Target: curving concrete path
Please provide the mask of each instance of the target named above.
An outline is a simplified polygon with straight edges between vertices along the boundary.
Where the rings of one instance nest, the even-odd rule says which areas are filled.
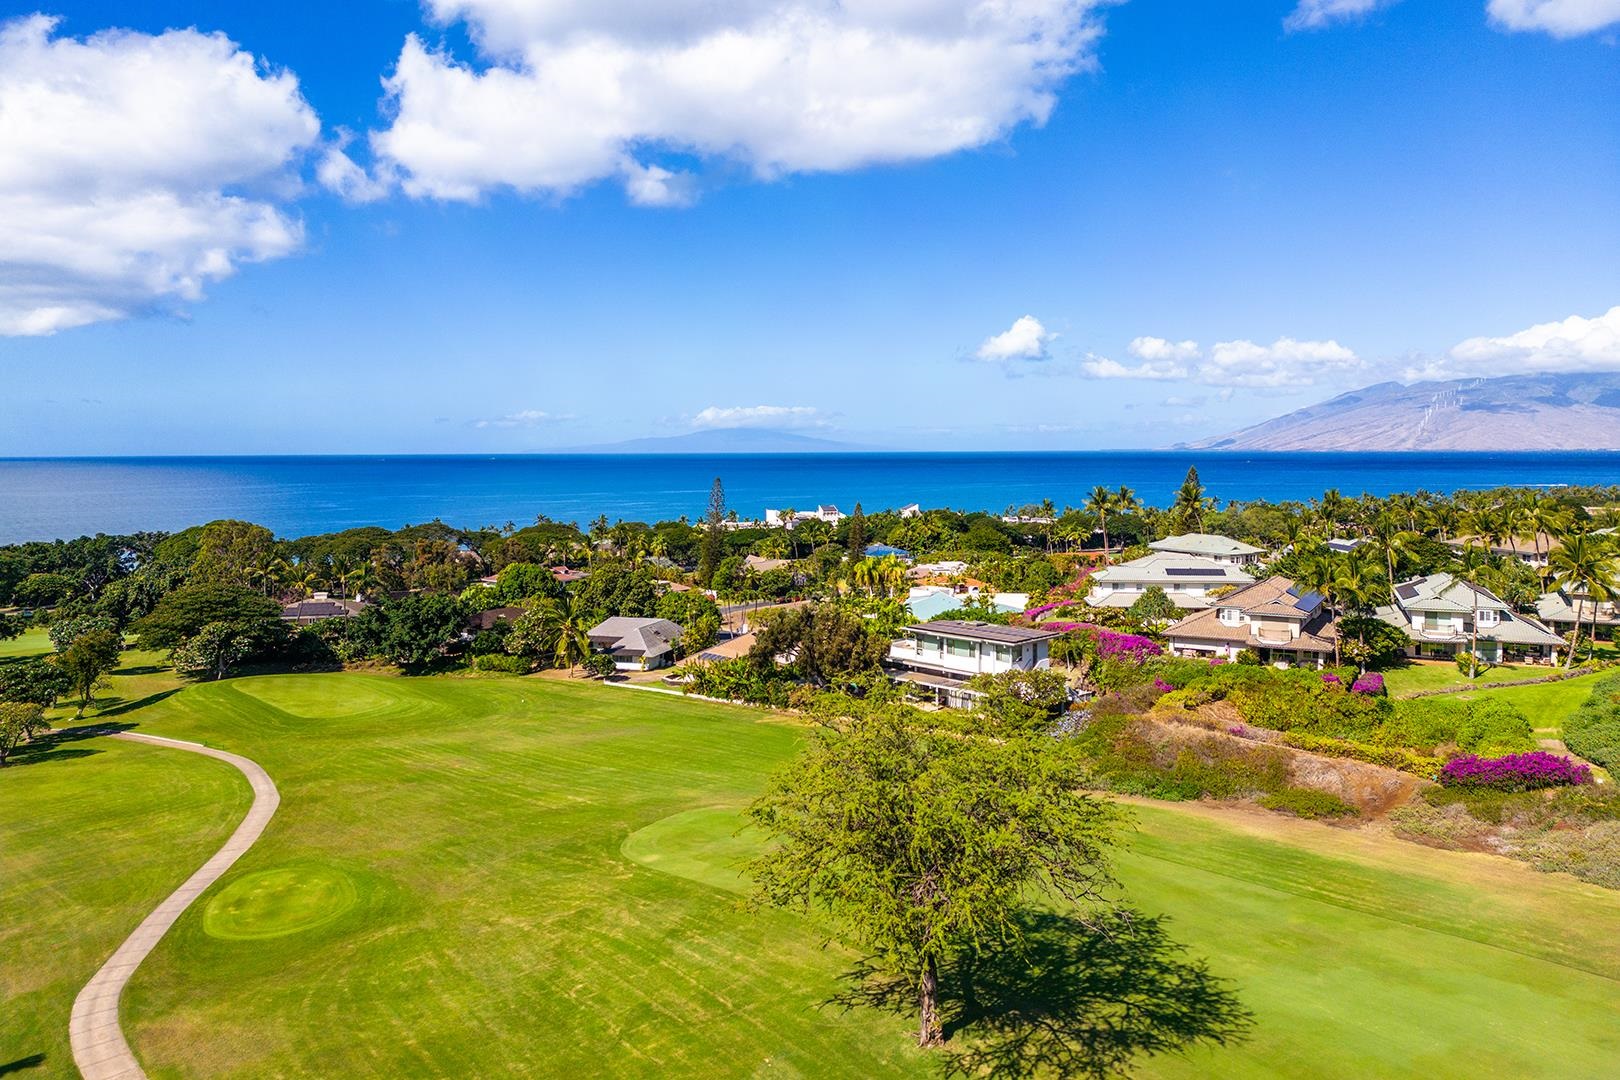
[[[243,757],[190,742],[120,731],[110,737],[197,753],[226,762],[245,774],[255,797],[249,811],[221,849],[152,912],[140,924],[78,994],[71,1011],[70,1038],[74,1062],[85,1080],[145,1080],[146,1075],[131,1051],[119,1025],[118,1009],[121,993],[136,969],[191,903],[226,872],[235,861],[259,838],[279,804],[279,793],[267,773],[256,763]]]

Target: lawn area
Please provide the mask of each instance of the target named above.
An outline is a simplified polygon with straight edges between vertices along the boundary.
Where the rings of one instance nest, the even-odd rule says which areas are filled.
[[[16,657],[23,657],[48,654],[54,650],[47,633],[44,629],[32,629],[15,638],[7,639],[0,639],[0,659]]]
[[[425,678],[331,674],[237,679],[147,701],[117,717],[147,732],[203,741],[254,757],[275,777],[284,801],[264,837],[181,922],[136,975],[124,1002],[125,1030],[154,1077],[300,1075],[933,1076],[938,1068],[908,1044],[909,1018],[817,1007],[838,991],[849,958],[798,916],[740,911],[733,861],[752,841],[735,833],[736,812],[798,743],[800,731],[752,711],[558,680]],[[1148,1077],[1608,1076],[1620,1050],[1612,1003],[1620,986],[1620,895],[1490,856],[1432,851],[1365,832],[1195,807],[1140,809],[1140,830],[1119,868],[1137,908],[1172,916],[1171,933],[1233,982],[1258,1023],[1248,1044],[1144,1064]],[[223,764],[95,738],[72,745],[101,754],[53,757],[0,773],[0,997],[0,1066],[44,1052],[44,1066],[23,1076],[72,1076],[64,1038],[71,994],[150,904],[194,867],[246,806],[246,784]],[[126,703],[151,698],[159,675],[127,677]]]
[[[1603,677],[1601,672],[1558,682],[1487,690],[1462,692],[1455,696],[1465,700],[1487,697],[1508,701],[1520,708],[1530,720],[1539,737],[1560,737],[1564,720],[1589,697],[1594,683]]]
[[[1383,672],[1388,693],[1395,698],[1417,692],[1465,686],[1471,682],[1456,666],[1454,662],[1448,661],[1415,661]],[[1486,683],[1507,682],[1542,678],[1558,670],[1545,665],[1499,665],[1483,669],[1477,681]]]

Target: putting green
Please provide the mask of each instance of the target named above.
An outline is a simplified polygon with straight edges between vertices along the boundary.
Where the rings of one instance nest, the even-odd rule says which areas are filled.
[[[203,916],[204,931],[211,937],[227,940],[254,940],[280,937],[307,931],[335,920],[355,905],[359,894],[352,880],[337,868],[315,864],[303,864],[258,872],[233,881],[210,901]]]
[[[740,867],[760,852],[758,830],[746,825],[738,807],[710,807],[684,811],[664,817],[632,833],[621,845],[621,853],[627,858],[646,867],[732,893],[743,893],[748,889]]]

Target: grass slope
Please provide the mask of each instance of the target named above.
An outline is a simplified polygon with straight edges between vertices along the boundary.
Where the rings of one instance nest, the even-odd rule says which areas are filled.
[[[297,1075],[934,1076],[935,1064],[907,1045],[908,1019],[824,1007],[849,959],[796,916],[739,911],[733,865],[753,841],[734,834],[735,812],[797,744],[799,731],[743,710],[621,690],[530,679],[407,679],[349,674],[255,678],[192,688],[122,714],[142,730],[221,745],[259,760],[278,782],[284,802],[262,841],[180,923],[137,975],[125,999],[126,1026],[147,1070],[156,1077]],[[1259,1020],[1253,1041],[1235,1049],[1147,1063],[1143,1076],[1479,1076],[1482,1049],[1499,1076],[1602,1076],[1620,1053],[1611,1004],[1620,985],[1620,896],[1488,856],[1447,853],[1293,820],[1152,807],[1120,870],[1139,908],[1173,916],[1171,932],[1234,981]],[[205,783],[214,762],[96,740],[100,754],[0,772],[0,807],[27,806],[30,814],[0,813],[0,906],[9,942],[27,942],[27,986],[5,971],[0,1063],[46,1050],[45,1075],[71,1075],[63,1046],[71,993],[172,877],[194,867],[245,807],[246,787],[218,766],[220,792],[182,844],[170,806],[193,794],[174,779],[132,771],[150,762]],[[90,906],[123,890],[133,911],[127,925]],[[71,842],[72,860],[51,857]]]

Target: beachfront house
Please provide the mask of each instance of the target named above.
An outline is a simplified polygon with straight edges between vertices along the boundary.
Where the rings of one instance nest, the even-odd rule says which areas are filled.
[[[678,624],[666,619],[626,617],[616,616],[605,620],[589,630],[587,636],[594,651],[612,656],[617,669],[623,671],[652,670],[666,666],[673,661],[683,630]]]
[[[1156,552],[1142,558],[1108,567],[1091,575],[1092,588],[1087,596],[1087,603],[1096,607],[1128,608],[1150,588],[1157,585],[1180,610],[1197,610],[1209,607],[1213,599],[1210,594],[1219,589],[1252,584],[1255,579],[1239,566],[1205,557],[1184,555],[1165,552]]]
[[[1405,632],[1412,641],[1407,654],[1416,657],[1451,658],[1472,648],[1480,659],[1492,663],[1510,660],[1555,661],[1565,642],[1558,634],[1537,619],[1514,612],[1510,606],[1483,587],[1446,573],[1439,573],[1396,584],[1393,604],[1377,609],[1378,617]]]
[[[938,704],[966,707],[976,695],[963,685],[976,675],[1043,669],[1050,666],[1050,642],[1062,635],[1056,632],[1024,627],[1003,626],[974,620],[943,620],[904,627],[904,638],[892,642],[887,661],[897,680],[932,691]]]
[[[1560,546],[1558,539],[1546,533],[1539,533],[1532,537],[1525,538],[1509,537],[1502,540],[1493,540],[1484,537],[1468,535],[1449,539],[1444,542],[1459,553],[1471,548],[1483,550],[1496,557],[1515,559],[1533,568],[1541,569],[1548,566],[1551,552]]]
[[[1240,566],[1251,566],[1256,564],[1264,553],[1264,549],[1218,534],[1193,533],[1172,536],[1149,543],[1147,547],[1156,552],[1204,558],[1217,562]]]
[[[1223,595],[1212,607],[1187,616],[1164,631],[1167,643],[1174,655],[1235,660],[1244,649],[1253,650],[1263,662],[1283,666],[1323,666],[1333,654],[1338,630],[1329,605],[1320,594],[1303,589],[1287,577],[1273,576]]]
[[[835,505],[825,504],[809,510],[765,509],[765,525],[772,527],[792,528],[799,523],[814,520],[821,521],[835,528],[845,517]]]

